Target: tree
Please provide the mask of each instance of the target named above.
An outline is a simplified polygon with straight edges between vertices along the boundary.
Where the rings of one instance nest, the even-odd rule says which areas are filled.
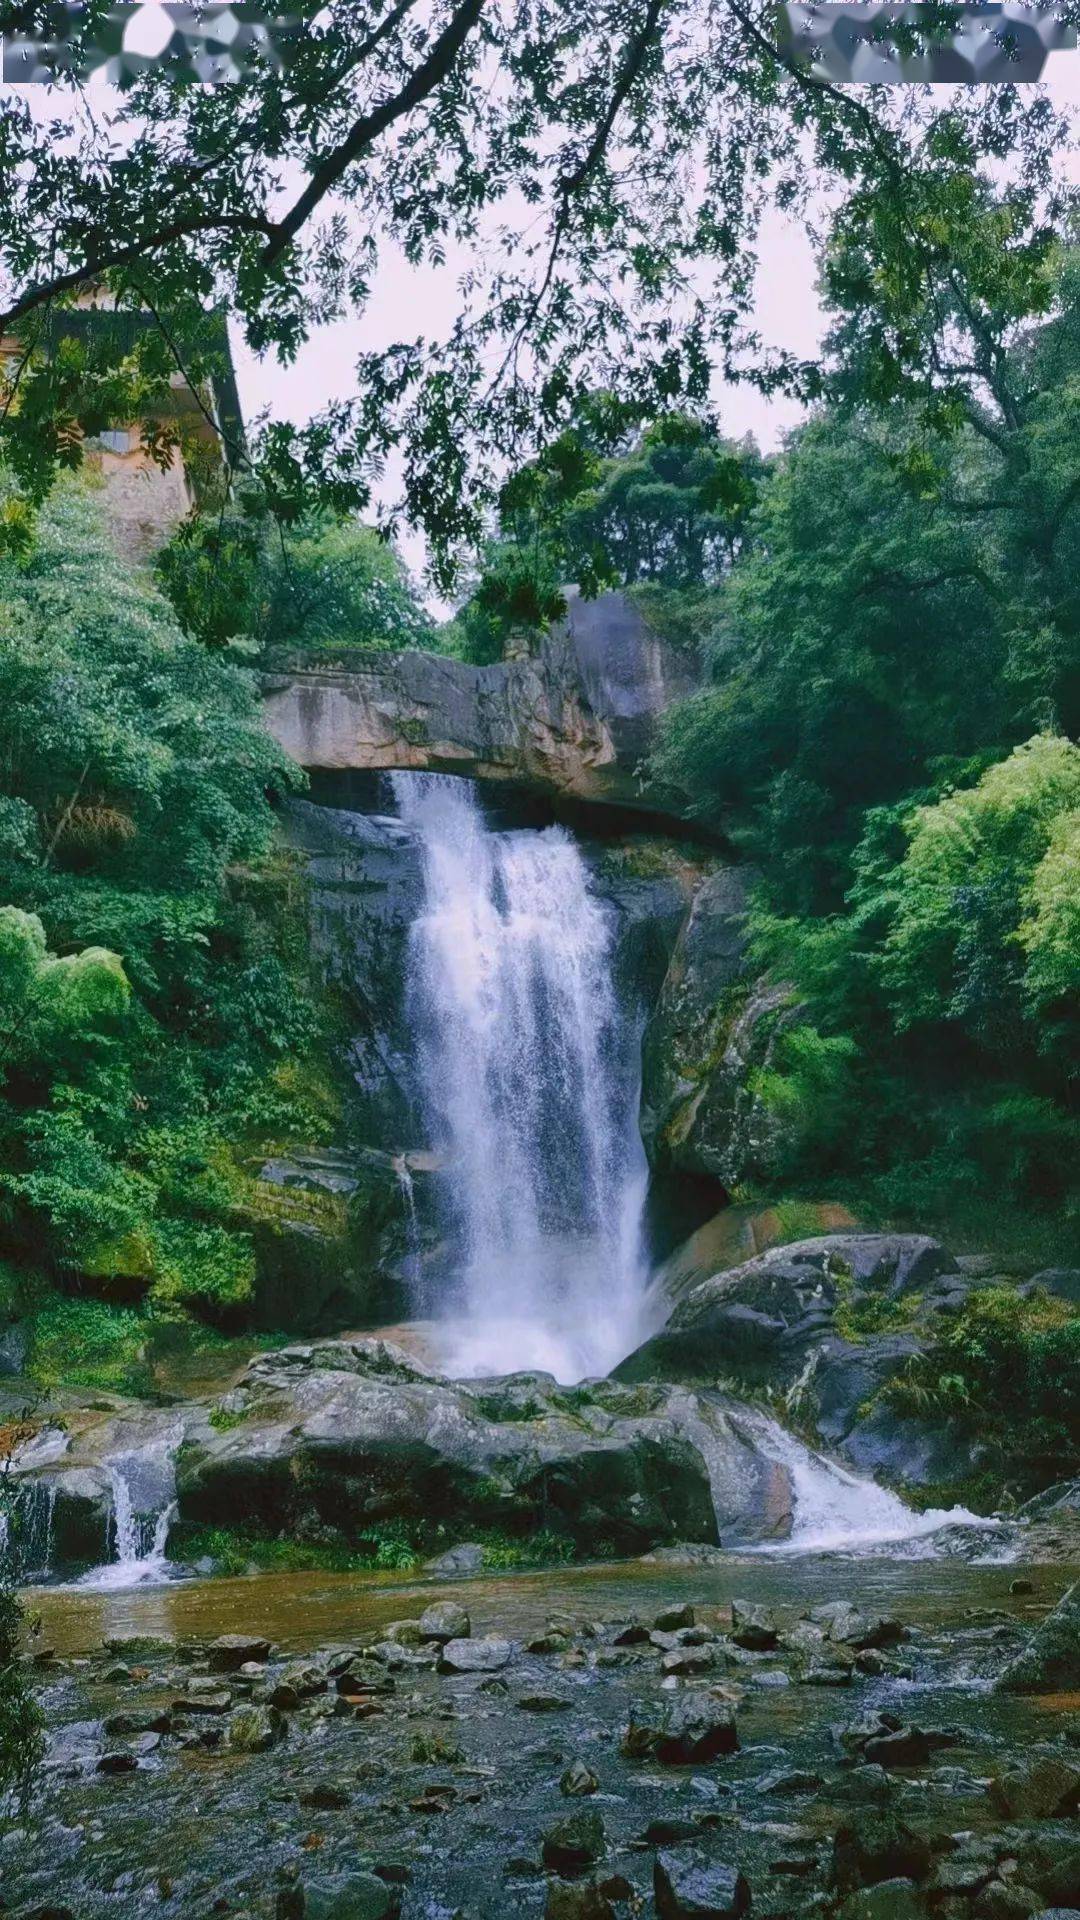
[[[268,527],[234,514],[206,517],[193,516],[184,522],[156,561],[158,575],[186,632],[214,647],[244,638],[263,652],[331,648],[402,648],[431,646],[436,632],[395,550],[371,529],[347,519],[322,514],[288,529]]]
[[[90,1336],[117,1333],[125,1356],[111,1383],[128,1386],[139,1345],[127,1303],[149,1297],[159,1313],[195,1308],[220,1320],[244,1311],[254,1284],[252,1242],[239,1217],[252,1192],[234,1152],[237,1141],[321,1135],[317,1068],[310,1097],[303,1091],[313,1055],[330,1052],[311,988],[300,897],[282,851],[268,869],[273,833],[271,799],[302,782],[264,731],[253,675],[181,633],[166,601],[146,577],[131,577],[110,547],[90,485],[68,480],[46,501],[33,551],[20,563],[0,560],[0,1110],[0,1270],[92,1294]]]
[[[576,579],[585,566],[621,585],[651,583],[686,589],[720,580],[741,551],[764,465],[752,439],[738,446],[722,440],[713,422],[683,413],[667,413],[649,425],[629,452],[603,462],[594,487],[570,506],[563,531],[569,577]]]
[[[559,0],[440,0],[422,11],[410,0],[335,0],[304,18],[292,56],[280,73],[265,63],[234,84],[206,90],[168,67],[133,78],[109,126],[83,115],[63,90],[48,124],[13,94],[0,107],[0,330],[19,341],[2,412],[9,460],[31,505],[41,498],[57,468],[78,463],[82,435],[110,411],[145,418],[148,443],[166,455],[160,414],[177,361],[198,380],[208,367],[207,315],[226,307],[254,349],[292,357],[314,324],[347,310],[364,313],[386,248],[433,265],[458,245],[471,255],[459,312],[443,341],[418,335],[359,356],[356,393],[301,430],[275,423],[228,457],[280,519],[295,518],[312,503],[363,511],[382,460],[400,448],[404,511],[431,536],[440,582],[450,579],[455,546],[478,537],[503,464],[560,434],[583,396],[604,384],[648,413],[704,399],[716,356],[772,387],[787,379],[810,391],[815,370],[766,352],[752,331],[754,230],[767,197],[793,206],[814,170],[879,197],[881,231],[901,233],[912,180],[941,169],[940,114],[834,86],[799,67],[773,37],[772,8],[751,0],[598,0],[584,8]],[[974,90],[960,123],[972,149],[1014,155],[1025,179],[1044,179],[1059,129],[1015,89]],[[88,281],[107,285],[123,309],[151,311],[161,324],[123,352],[63,346],[63,303]],[[69,12],[51,0],[6,0],[0,31],[71,29]],[[917,276],[934,241],[916,229],[909,270]],[[91,34],[110,0],[88,0],[80,19]],[[929,6],[926,31],[941,32],[940,9]]]
[[[638,431],[635,410],[624,408],[608,393],[590,397],[570,427],[541,454],[512,473],[499,492],[499,534],[486,547],[477,586],[455,620],[449,639],[470,659],[483,662],[499,658],[508,638],[524,631],[538,633],[565,611],[564,583],[573,582],[587,596],[607,587],[649,586],[693,591],[722,577],[742,547],[764,465],[751,439],[737,447],[723,440],[710,418],[669,411]]]

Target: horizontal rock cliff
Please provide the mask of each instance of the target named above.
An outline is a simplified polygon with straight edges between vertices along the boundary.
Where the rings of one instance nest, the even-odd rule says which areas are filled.
[[[550,796],[680,814],[685,796],[646,782],[643,767],[663,711],[700,684],[697,658],[655,633],[626,594],[610,593],[585,601],[571,591],[566,619],[546,635],[535,656],[481,667],[430,652],[368,653],[322,661],[309,656],[283,659],[263,679],[266,725],[292,758],[309,769],[434,770],[505,783]]]

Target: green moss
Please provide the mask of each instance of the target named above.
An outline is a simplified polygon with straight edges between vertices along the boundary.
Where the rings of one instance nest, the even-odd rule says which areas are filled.
[[[152,1383],[146,1354],[147,1321],[144,1315],[132,1309],[116,1307],[100,1301],[55,1294],[47,1297],[34,1317],[28,1371],[39,1386],[48,1389],[64,1384],[134,1395],[149,1392]]]
[[[329,1540],[309,1542],[261,1534],[253,1529],[214,1528],[187,1524],[174,1528],[170,1538],[170,1555],[186,1562],[210,1558],[221,1576],[238,1576],[253,1566],[265,1571],[409,1572],[454,1542],[442,1528],[433,1529],[421,1523],[395,1519],[364,1528],[355,1547]],[[483,1547],[483,1566],[492,1572],[567,1564],[577,1556],[575,1542],[546,1528],[519,1537],[494,1527],[469,1525],[468,1536]]]
[[[917,1317],[922,1295],[913,1293],[896,1300],[890,1299],[886,1294],[867,1291],[856,1292],[853,1276],[849,1268],[835,1260],[829,1267],[836,1289],[836,1304],[833,1321],[836,1333],[849,1344],[860,1344],[866,1340],[882,1334],[901,1330],[911,1326]]]
[[[223,1407],[217,1407],[212,1409],[208,1417],[208,1423],[216,1432],[226,1432],[234,1430],[243,1423],[247,1416],[247,1409],[230,1409]]]

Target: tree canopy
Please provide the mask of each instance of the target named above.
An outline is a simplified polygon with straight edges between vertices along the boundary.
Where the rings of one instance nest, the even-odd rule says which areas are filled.
[[[315,326],[346,311],[364,315],[388,254],[437,268],[458,247],[468,254],[456,316],[442,339],[426,331],[359,354],[355,390],[301,428],[274,422],[229,452],[251,496],[285,519],[318,505],[363,511],[388,453],[400,454],[402,510],[427,533],[443,585],[460,546],[476,540],[505,465],[559,437],[586,394],[606,386],[638,421],[677,404],[701,405],[715,367],[814,393],[818,370],[767,348],[753,329],[755,228],[765,202],[794,207],[811,181],[834,182],[855,195],[841,271],[854,285],[870,250],[873,272],[902,289],[872,346],[878,367],[916,377],[911,318],[940,266],[940,202],[955,215],[973,152],[1010,160],[1023,213],[1008,255],[1037,274],[1059,128],[1048,101],[1008,86],[977,90],[940,112],[927,99],[836,87],[798,66],[776,39],[772,7],[755,0],[603,0],[584,8],[559,0],[335,1],[308,11],[284,69],[264,63],[230,84],[206,89],[167,67],[146,69],[103,121],[61,84],[44,119],[13,93],[0,102],[0,331],[18,339],[0,430],[26,506],[34,508],[59,468],[78,463],[82,435],[115,413],[143,419],[148,446],[165,458],[169,384],[179,362],[197,382],[213,360],[207,317],[227,309],[253,348],[291,359]],[[160,324],[120,347],[66,338],[63,306],[87,281],[106,285],[122,308],[149,310]],[[51,0],[5,0],[0,32],[71,30],[70,14]],[[1015,316],[1032,297],[1031,274],[1020,271],[1006,303]],[[109,0],[88,0],[82,16],[89,31]],[[26,534],[15,503],[8,506],[8,539]],[[926,32],[940,31],[943,9],[928,6]]]

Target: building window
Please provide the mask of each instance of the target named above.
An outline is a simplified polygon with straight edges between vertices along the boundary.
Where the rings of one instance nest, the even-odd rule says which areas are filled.
[[[128,428],[122,429],[110,429],[102,431],[97,437],[102,448],[120,454],[126,454],[130,449],[130,432]]]

